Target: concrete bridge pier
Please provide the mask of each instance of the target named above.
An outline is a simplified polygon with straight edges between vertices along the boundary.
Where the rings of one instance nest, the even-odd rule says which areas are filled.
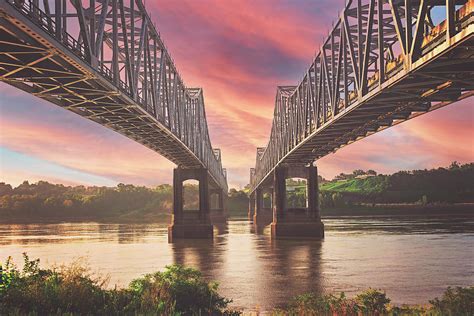
[[[211,224],[223,223],[227,221],[227,215],[225,205],[226,195],[223,189],[214,188],[209,190],[209,195],[211,207],[210,208],[210,216]],[[216,202],[213,204],[212,202]]]
[[[311,164],[310,166],[296,165],[285,165],[277,166],[274,172],[273,217],[273,221],[271,225],[271,230],[272,238],[289,237],[301,237],[324,238],[324,225],[320,219],[318,177],[317,168]],[[306,208],[289,208],[287,204],[286,187],[286,179],[295,177],[307,179],[307,199]]]
[[[253,194],[250,194],[249,199],[248,218],[248,220],[251,221],[253,220],[253,218],[255,211],[255,193],[251,193]]]
[[[271,189],[257,188],[255,191],[255,210],[253,218],[253,223],[258,226],[262,226],[263,227],[268,225],[272,222],[273,216],[272,206],[268,207],[265,207],[264,202],[264,194],[268,192],[271,193]],[[273,203],[273,198],[272,201]]]
[[[210,220],[209,189],[209,180],[206,168],[190,169],[179,168],[174,168],[173,179],[173,210],[172,223],[168,228],[168,241],[171,242],[176,239],[191,238],[213,238],[213,227]],[[183,182],[190,179],[199,181],[199,210],[183,210],[184,201],[183,196]]]

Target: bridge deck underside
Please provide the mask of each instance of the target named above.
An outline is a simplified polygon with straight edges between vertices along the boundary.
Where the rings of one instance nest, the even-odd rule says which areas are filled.
[[[379,131],[473,95],[474,87],[474,46],[473,25],[471,24],[449,44],[442,42],[432,53],[415,63],[410,71],[402,70],[381,86],[371,90],[363,99],[354,102],[331,120],[319,128],[311,134],[303,136],[304,140],[296,146],[276,164],[272,170],[259,180],[254,188],[260,185],[271,186],[275,166],[282,164],[309,164],[346,145],[371,135]]]
[[[412,118],[449,104],[453,102],[471,95],[468,91],[474,90],[474,50],[467,50],[468,47],[474,48],[474,39],[471,37],[436,59],[420,66],[420,69],[396,79],[385,88],[380,89],[352,108],[348,108],[346,112],[316,133],[311,137],[288,157],[282,162],[293,163],[309,163],[330,153],[342,146]],[[445,82],[451,82],[448,87]]]
[[[71,52],[68,48],[57,42],[31,21],[21,17],[14,10],[8,14],[0,17],[0,77],[2,81],[89,119],[124,135],[155,151],[181,167],[186,168],[201,168],[205,166],[182,141],[152,115],[114,85],[99,69],[94,69]],[[210,174],[211,186],[216,187],[224,186]]]

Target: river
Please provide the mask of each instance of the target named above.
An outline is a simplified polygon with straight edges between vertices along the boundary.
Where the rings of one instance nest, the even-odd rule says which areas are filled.
[[[285,303],[295,295],[311,291],[323,293],[343,291],[350,295],[370,287],[384,289],[394,303],[425,303],[436,296],[440,296],[447,286],[465,286],[474,285],[474,216],[439,217],[384,217],[376,218],[352,217],[323,219],[326,226],[326,237],[324,241],[306,240],[271,240],[268,227],[264,229],[257,229],[245,219],[237,219],[215,228],[215,240],[184,240],[171,244],[167,242],[166,224],[113,224],[81,223],[0,225],[0,261],[12,256],[16,263],[21,267],[23,251],[33,258],[40,258],[43,266],[72,262],[79,258],[88,262],[94,271],[110,275],[110,285],[126,286],[131,280],[144,274],[163,269],[167,264],[178,263],[195,267],[201,270],[207,279],[216,281],[220,284],[219,291],[222,295],[234,299],[232,306],[249,310],[269,310]]]

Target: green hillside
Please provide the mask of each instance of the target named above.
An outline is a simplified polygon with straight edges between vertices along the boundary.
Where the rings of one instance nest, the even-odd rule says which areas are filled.
[[[345,192],[352,192],[369,194],[382,192],[387,189],[388,183],[387,176],[379,175],[380,176],[369,177],[365,179],[354,179],[340,180],[328,182],[321,185],[320,188],[322,191]]]

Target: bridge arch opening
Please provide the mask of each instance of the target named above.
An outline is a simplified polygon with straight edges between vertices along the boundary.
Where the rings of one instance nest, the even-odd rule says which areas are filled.
[[[199,187],[200,184],[198,180],[192,179],[188,179],[184,181],[183,182],[183,211],[199,211],[200,200]]]
[[[286,184],[286,204],[289,209],[298,209],[307,208],[308,204],[308,198],[307,179],[299,177],[290,177],[285,180]]]
[[[219,195],[217,192],[211,192],[209,196],[210,209],[212,210],[216,210],[220,208]]]
[[[224,193],[221,189],[217,189],[215,188],[210,190],[209,197],[209,204],[210,210],[223,210],[224,208]]]
[[[271,209],[273,206],[273,197],[272,192],[264,192],[263,195],[262,208],[267,209]]]

